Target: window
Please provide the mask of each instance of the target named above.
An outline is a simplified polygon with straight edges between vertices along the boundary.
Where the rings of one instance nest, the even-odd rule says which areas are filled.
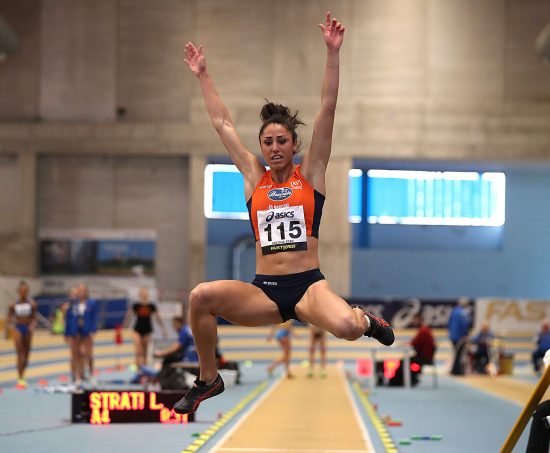
[[[388,170],[372,169],[367,171],[367,221],[371,224],[449,225],[492,226],[503,226],[505,219],[505,174],[496,172],[420,171]]]
[[[238,170],[235,165],[221,164],[211,164],[206,166],[205,171],[204,194],[204,210],[206,218],[219,219],[242,219],[249,220],[248,211],[246,205],[244,193],[244,180],[242,175]]]
[[[241,219],[248,220],[248,212],[244,196],[244,181],[242,175],[234,165],[226,164],[210,164],[205,167],[204,206],[205,217],[213,219]],[[363,170],[353,169],[349,171],[349,192],[348,199],[349,203],[348,218],[351,223],[358,223],[362,221],[362,200]]]
[[[348,173],[348,185],[349,189],[348,194],[348,219],[350,223],[360,223],[362,220],[363,188],[363,171],[359,169],[351,169]]]

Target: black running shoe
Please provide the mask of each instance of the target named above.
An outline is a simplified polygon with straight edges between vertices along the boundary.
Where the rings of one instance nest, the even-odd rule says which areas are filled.
[[[391,327],[384,319],[376,317],[366,310],[363,306],[359,305],[355,305],[351,308],[357,308],[361,309],[368,318],[370,322],[370,327],[363,335],[374,338],[384,345],[389,346],[393,344],[395,339],[393,331]]]
[[[176,403],[173,408],[176,413],[181,414],[186,414],[195,412],[202,401],[209,398],[216,396],[224,391],[224,383],[220,375],[218,374],[215,380],[212,384],[208,385],[201,381],[197,378],[192,388],[188,391],[186,395]]]

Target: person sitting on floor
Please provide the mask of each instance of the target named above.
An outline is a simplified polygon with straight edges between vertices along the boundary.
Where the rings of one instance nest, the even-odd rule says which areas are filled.
[[[544,319],[541,324],[541,329],[535,338],[536,347],[532,354],[533,365],[535,373],[538,373],[540,369],[541,359],[545,356],[546,351],[550,349],[550,327],[548,319]]]
[[[156,358],[163,359],[161,370],[159,373],[158,378],[163,389],[179,389],[186,388],[184,372],[181,368],[174,368],[172,364],[178,362],[187,362],[191,365],[184,370],[196,376],[199,374],[198,357],[195,347],[195,343],[190,328],[187,324],[182,316],[174,316],[172,319],[173,328],[178,332],[178,340],[162,350],[157,351],[152,355]],[[192,367],[191,364],[198,364]]]
[[[486,320],[481,326],[480,331],[472,337],[470,341],[473,347],[472,358],[474,371],[481,374],[488,374],[491,355],[491,346],[495,336],[490,329],[489,323]]]
[[[550,400],[546,400],[538,405],[532,417],[532,421],[526,449],[526,453],[548,453],[550,450],[550,429],[549,425],[550,409]],[[550,364],[550,350],[548,350],[543,357],[544,365],[546,369]]]

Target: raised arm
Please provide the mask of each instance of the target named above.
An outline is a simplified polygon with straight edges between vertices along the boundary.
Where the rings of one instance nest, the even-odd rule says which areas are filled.
[[[206,62],[201,45],[197,47],[189,41],[185,46],[185,61],[192,73],[196,76],[199,81],[206,108],[214,128],[218,134],[222,143],[228,152],[233,162],[242,174],[245,179],[245,192],[247,188],[251,190],[255,187],[246,187],[248,185],[255,186],[260,176],[265,170],[258,158],[245,147],[237,133],[229,113],[216,89],[212,79],[209,74],[206,67]]]
[[[333,128],[339,85],[339,53],[343,40],[345,30],[344,26],[331,16],[327,11],[325,24],[318,24],[322,31],[327,50],[325,69],[322,89],[320,109],[315,120],[310,149],[304,157],[302,167],[302,172],[308,181],[321,193],[325,193],[325,172],[330,158]]]

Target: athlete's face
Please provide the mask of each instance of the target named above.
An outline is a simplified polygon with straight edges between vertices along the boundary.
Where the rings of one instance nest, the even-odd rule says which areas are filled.
[[[82,299],[84,299],[88,297],[88,288],[86,284],[84,283],[82,283],[78,285],[79,297]]]
[[[21,284],[18,289],[20,299],[26,299],[27,296],[29,291],[29,288],[27,284]]]
[[[262,154],[267,165],[271,167],[279,168],[284,167],[292,163],[292,159],[297,150],[297,143],[293,141],[291,132],[284,126],[280,124],[273,123],[266,126],[260,137],[260,143]]]
[[[141,302],[143,303],[147,303],[149,298],[148,288],[141,288],[139,292],[139,297]]]

